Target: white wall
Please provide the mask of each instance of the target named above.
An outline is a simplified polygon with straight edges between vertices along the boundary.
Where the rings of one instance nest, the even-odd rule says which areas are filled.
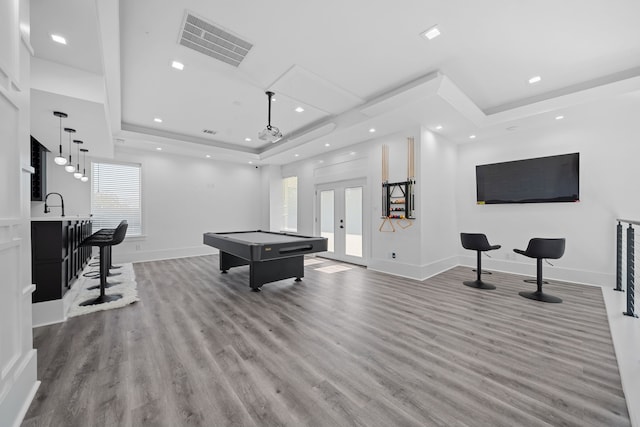
[[[303,234],[319,234],[314,223],[316,202],[315,189],[317,185],[359,178],[366,179],[366,198],[372,202],[364,208],[364,215],[368,216],[364,222],[369,238],[365,252],[368,256],[368,268],[418,279],[422,279],[457,264],[454,185],[456,150],[454,145],[442,138],[416,127],[391,135],[370,140],[347,148],[283,166],[280,177],[298,176],[298,231]],[[411,227],[404,229],[396,225],[396,232],[380,232],[379,228],[382,222],[382,184],[381,164],[383,143],[389,146],[389,182],[395,182],[407,180],[407,139],[410,135],[415,138],[416,170],[416,219]],[[271,204],[281,202],[272,197]],[[392,259],[391,252],[396,252],[396,258]]]
[[[260,225],[260,170],[251,165],[221,162],[212,159],[185,157],[169,153],[120,150],[116,150],[116,160],[142,164],[143,219],[143,238],[126,240],[118,250],[114,249],[114,258],[133,261],[196,255],[218,252],[202,243],[203,232],[219,232],[257,229]]]
[[[459,239],[457,231],[457,223],[455,189],[457,158],[457,145],[423,128],[421,136],[419,174],[420,214],[423,229],[422,236],[422,277],[429,277],[445,270],[458,263],[457,252],[459,245]]]
[[[263,206],[263,216],[260,229],[274,231],[280,231],[282,227],[282,213],[283,215],[282,203],[273,203],[274,200],[282,200],[282,196],[281,172],[280,167],[276,165],[269,165],[262,168],[260,173],[261,181],[261,196],[263,203],[266,199],[267,204]]]
[[[421,134],[419,128],[412,128],[403,133],[394,135],[376,140],[374,144],[366,144],[370,151],[370,160],[369,171],[372,206],[371,217],[372,225],[370,230],[372,246],[369,268],[390,273],[419,279],[423,278],[421,270],[424,263],[422,257],[423,253],[421,237],[425,221],[420,208],[423,198],[422,192],[427,188],[421,178]],[[382,221],[382,173],[381,169],[382,157],[382,145],[386,144],[389,148],[389,182],[401,182],[407,180],[407,137],[414,137],[416,158],[415,163],[416,174],[415,215],[417,219],[412,221],[413,226],[403,229],[396,224],[397,220],[392,220],[395,225],[395,232],[384,232],[379,231]],[[396,258],[392,259],[392,253],[396,253]],[[387,223],[384,229],[388,229]]]
[[[566,237],[567,243],[565,255],[554,263],[555,267],[544,265],[545,275],[551,278],[613,287],[615,279],[615,218],[640,219],[640,199],[637,195],[639,144],[637,143],[640,130],[639,112],[630,110],[625,114],[610,114],[604,108],[581,121],[573,121],[570,117],[539,129],[518,132],[502,137],[459,146],[456,189],[456,205],[459,232],[485,232],[492,244],[502,244],[503,248],[491,254],[495,258],[484,261],[487,267],[535,276],[535,262],[527,258],[513,255],[513,248],[525,249],[531,237]],[[475,179],[475,165],[560,154],[580,152],[580,203],[517,204],[476,206]],[[460,249],[461,261],[468,265],[475,265],[475,255]]]
[[[114,259],[118,262],[138,261],[207,254],[218,252],[202,243],[202,234],[209,231],[214,232],[257,229],[261,224],[261,193],[260,170],[251,165],[220,162],[212,159],[187,157],[171,153],[118,149],[113,161],[142,164],[142,193],[143,237],[129,237],[114,250]],[[59,192],[64,195],[66,216],[91,213],[91,182],[83,183],[53,163],[52,155],[48,155],[47,191]],[[44,216],[42,202],[32,202],[33,216]],[[52,208],[51,215],[59,216],[59,208]],[[58,204],[57,196],[51,196],[50,203]]]
[[[30,79],[29,75],[31,52],[28,33],[22,34],[19,27],[29,28],[29,1],[0,2],[0,142],[0,231],[0,270],[2,274],[0,281],[0,425],[5,426],[16,426],[20,424],[39,385],[36,376],[37,353],[32,344],[31,296],[35,288],[31,282],[30,207],[30,123]]]

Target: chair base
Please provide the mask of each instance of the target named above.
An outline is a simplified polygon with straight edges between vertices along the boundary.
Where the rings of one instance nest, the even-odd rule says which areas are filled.
[[[524,279],[523,281],[527,283],[530,283],[537,284],[537,279]],[[543,284],[548,284],[549,282],[543,280],[542,283]]]
[[[100,272],[96,270],[91,270],[93,271],[89,271],[83,274],[84,277],[91,278],[99,278],[100,276]],[[118,273],[113,273],[109,272],[107,275],[107,277],[111,277],[120,275],[123,273],[116,272]]]
[[[487,283],[480,280],[475,280],[477,281],[465,281],[462,283],[466,286],[479,289],[491,290],[496,289],[496,286],[492,284]]]
[[[491,271],[483,270],[481,270],[481,274],[486,274],[491,275],[492,273]],[[472,269],[473,272],[477,272],[477,269]]]
[[[527,291],[519,292],[519,295],[528,299],[549,303],[560,303],[563,301],[560,298],[537,291],[533,291],[531,292]]]
[[[108,288],[121,284],[123,282],[108,282],[104,285],[105,289]],[[87,290],[91,290],[100,289],[100,285],[99,284],[87,288]]]
[[[83,306],[95,305],[99,304],[106,303],[118,300],[122,298],[124,296],[121,294],[113,294],[109,295],[103,295],[93,299],[85,301],[78,305]]]

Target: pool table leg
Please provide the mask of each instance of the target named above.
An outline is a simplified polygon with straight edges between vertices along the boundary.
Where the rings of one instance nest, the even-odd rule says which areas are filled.
[[[263,284],[295,277],[298,283],[304,276],[304,256],[295,256],[284,258],[250,262],[250,286],[252,290],[260,288]]]
[[[248,261],[236,256],[220,250],[219,259],[219,266],[221,273],[225,274],[231,268],[239,266],[248,265],[249,263]]]

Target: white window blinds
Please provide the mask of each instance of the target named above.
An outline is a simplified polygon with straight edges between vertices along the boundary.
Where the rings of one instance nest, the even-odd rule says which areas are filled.
[[[93,231],[103,228],[115,228],[123,219],[128,222],[127,236],[138,236],[142,234],[141,215],[141,165],[105,163],[92,162],[92,193],[91,200],[93,219]]]

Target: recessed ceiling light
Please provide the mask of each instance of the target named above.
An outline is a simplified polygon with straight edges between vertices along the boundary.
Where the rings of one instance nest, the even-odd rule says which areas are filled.
[[[476,137],[476,135],[471,135],[470,134],[469,139],[475,139]]]
[[[355,155],[357,153],[353,151],[348,154],[352,155]]]
[[[253,162],[251,161],[247,162],[250,164],[253,164]]]
[[[163,120],[161,118],[157,118],[157,117],[153,119],[154,121],[154,122],[158,123],[162,123]]]
[[[245,139],[246,142],[251,142],[252,140],[252,139],[248,137],[246,138]]]
[[[557,120],[561,120],[565,117],[562,115],[558,115],[560,116],[556,116],[555,119]]]
[[[172,62],[171,66],[175,69],[179,70],[183,70],[184,68],[184,64],[180,62],[176,61],[172,61]]]
[[[326,147],[330,147],[330,143],[325,143],[324,146]]]
[[[294,154],[294,157],[299,157],[299,154]]]
[[[157,147],[156,150],[158,151],[162,151],[162,148],[161,147]]]
[[[204,157],[209,158],[212,156],[207,154],[207,155]]]
[[[319,163],[324,163],[324,160],[319,160],[318,164]]]
[[[529,84],[533,84],[537,83],[541,81],[541,77],[539,76],[535,76],[533,77],[532,77],[528,80]]]
[[[436,130],[440,130],[444,127],[442,125],[438,125],[437,127],[436,125]]]
[[[372,133],[376,132],[376,129],[375,128],[371,128],[370,127],[369,132]]]
[[[54,42],[65,45],[67,44],[66,39],[62,36],[54,34],[51,34],[51,37]]]
[[[305,108],[303,108],[299,106],[296,109],[295,107],[295,111],[299,113],[306,111],[303,109]]]
[[[272,102],[276,102],[276,98],[272,97],[271,100]]]
[[[430,28],[421,33],[422,36],[430,40],[431,40],[437,37],[441,34],[437,26],[434,26]]]

